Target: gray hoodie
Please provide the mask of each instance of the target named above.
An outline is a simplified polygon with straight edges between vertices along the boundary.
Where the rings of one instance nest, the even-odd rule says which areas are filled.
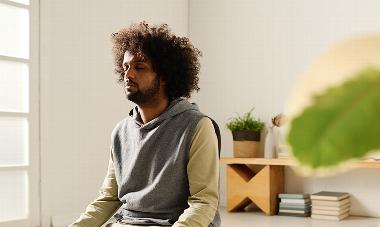
[[[120,122],[115,128],[112,134],[112,147],[116,178],[118,186],[118,197],[123,204],[121,210],[114,216],[118,221],[125,224],[150,225],[172,225],[188,206],[187,200],[190,195],[187,173],[187,164],[189,160],[189,152],[194,131],[198,123],[205,115],[198,110],[197,106],[181,98],[172,101],[166,111],[156,118],[145,124],[141,123],[141,119],[136,107],[130,111],[129,116]],[[220,226],[220,218],[217,210],[211,226]]]

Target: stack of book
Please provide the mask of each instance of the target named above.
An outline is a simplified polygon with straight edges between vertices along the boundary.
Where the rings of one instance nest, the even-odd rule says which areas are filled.
[[[310,215],[311,208],[310,195],[308,194],[287,194],[283,193],[285,194],[279,194],[280,201],[279,208],[279,215],[288,216],[305,217],[309,217]]]
[[[312,213],[311,217],[315,219],[341,220],[349,216],[350,204],[350,197],[348,193],[342,192],[336,192],[322,191],[311,195],[312,205]]]

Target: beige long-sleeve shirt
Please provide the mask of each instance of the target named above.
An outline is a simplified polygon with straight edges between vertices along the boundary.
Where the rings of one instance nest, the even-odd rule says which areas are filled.
[[[198,123],[193,136],[187,169],[189,184],[190,195],[188,201],[189,206],[173,225],[173,227],[207,227],[213,219],[217,209],[219,201],[219,168],[218,143],[212,123],[209,118],[205,117]],[[92,203],[87,206],[86,210],[70,227],[99,227],[109,219],[117,210],[122,204],[117,195],[118,187],[115,176],[115,172],[111,153],[107,174],[102,186],[99,192],[99,196]]]

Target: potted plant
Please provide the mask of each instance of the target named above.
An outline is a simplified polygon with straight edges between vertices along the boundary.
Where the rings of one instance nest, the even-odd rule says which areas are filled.
[[[246,113],[242,117],[239,115],[231,119],[226,125],[228,129],[232,132],[233,138],[233,147],[234,157],[241,158],[257,158],[259,154],[260,146],[260,136],[261,132],[265,125],[265,123],[259,119],[251,116],[253,109]]]

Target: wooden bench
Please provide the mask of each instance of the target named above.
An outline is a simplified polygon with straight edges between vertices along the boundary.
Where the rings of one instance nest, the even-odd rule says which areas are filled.
[[[230,212],[241,210],[252,202],[256,204],[266,215],[274,215],[278,213],[278,205],[279,199],[277,198],[278,194],[284,192],[284,166],[293,166],[297,164],[291,159],[275,159],[253,158],[233,158],[221,157],[221,163],[227,164],[227,210]],[[351,164],[353,168],[380,168],[380,161],[358,161]],[[252,171],[247,165],[251,165],[261,167],[261,169],[256,172]]]

